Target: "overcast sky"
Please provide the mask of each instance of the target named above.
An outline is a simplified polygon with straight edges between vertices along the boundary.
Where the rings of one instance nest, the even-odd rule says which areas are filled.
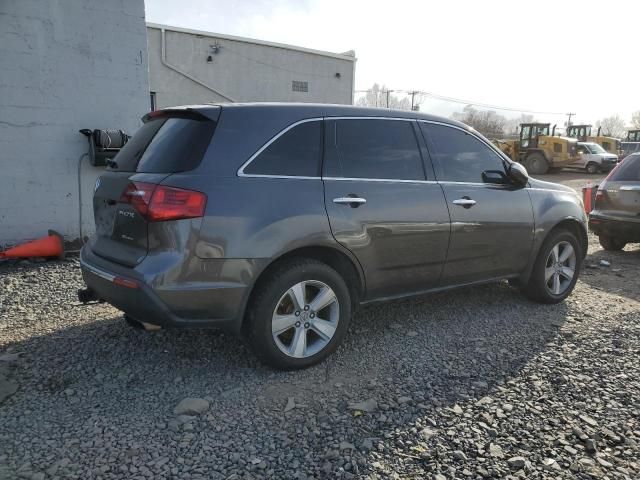
[[[594,122],[599,118],[619,112],[628,123],[632,111],[640,110],[640,34],[640,4],[637,0],[579,1],[546,0],[504,1],[493,0],[469,1],[442,0],[438,1],[268,0],[146,0],[146,21],[284,43],[334,52],[357,51],[356,90],[368,89],[375,81],[394,89],[415,89],[481,103],[549,112],[575,112],[574,122]],[[422,106],[422,110],[443,114],[463,106],[428,99]],[[537,118],[562,124],[566,117],[538,114]]]

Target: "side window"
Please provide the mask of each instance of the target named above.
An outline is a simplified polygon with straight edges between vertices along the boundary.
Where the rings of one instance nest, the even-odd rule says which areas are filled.
[[[430,153],[439,180],[446,181],[482,183],[482,172],[489,170],[505,170],[504,162],[493,150],[472,135],[458,129],[446,126],[421,122],[420,125],[422,130],[430,140],[429,145]]]
[[[322,122],[318,120],[299,124],[287,131],[270,144],[250,163],[244,168],[243,173],[251,175],[296,176],[318,177],[320,173],[320,163],[322,148]]]
[[[333,129],[328,134],[329,143],[325,160],[325,176],[333,177],[410,180],[425,180],[424,170],[420,153],[412,122],[399,120],[367,119],[347,119],[327,122],[328,128]]]

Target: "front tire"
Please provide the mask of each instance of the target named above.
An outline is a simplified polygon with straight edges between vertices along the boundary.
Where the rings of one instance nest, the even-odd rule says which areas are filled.
[[[569,296],[574,288],[578,278],[583,258],[580,245],[574,234],[567,230],[557,230],[550,234],[541,247],[528,282],[522,289],[523,293],[530,299],[539,303],[552,304],[559,303]]]
[[[600,170],[597,164],[592,162],[587,165],[585,169],[588,174],[595,174],[599,172]]]
[[[329,266],[316,260],[300,258],[285,262],[273,271],[256,286],[256,291],[249,305],[247,313],[248,328],[246,333],[249,345],[259,358],[265,363],[277,369],[290,370],[306,368],[321,362],[336,350],[346,334],[351,315],[351,298],[349,290],[343,278]]]
[[[527,156],[526,161],[526,168],[531,174],[540,175],[547,173],[549,169],[549,164],[545,157],[540,152],[534,152]]]
[[[625,247],[627,242],[623,240],[616,238],[608,236],[601,235],[599,238],[599,243],[605,250],[610,251],[617,251],[621,250]]]

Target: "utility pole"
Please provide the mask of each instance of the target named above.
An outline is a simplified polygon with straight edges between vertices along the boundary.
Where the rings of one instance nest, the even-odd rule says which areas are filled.
[[[413,90],[415,91],[411,91],[407,93],[410,95],[411,95],[411,110],[414,111],[416,110],[415,105],[415,95],[416,95],[421,92]]]
[[[386,108],[389,108],[389,96],[392,91],[393,93],[393,90],[386,90]]]
[[[577,114],[573,113],[567,113],[566,115],[568,116],[567,127],[571,126],[571,117]]]

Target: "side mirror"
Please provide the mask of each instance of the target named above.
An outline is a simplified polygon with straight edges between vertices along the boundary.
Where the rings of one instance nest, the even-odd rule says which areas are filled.
[[[482,172],[482,179],[484,183],[495,184],[505,184],[509,183],[507,176],[504,171],[496,170],[487,170]]]
[[[529,178],[528,173],[526,169],[523,165],[514,162],[510,164],[507,171],[507,175],[510,181],[514,184],[521,186],[525,186],[527,183]]]

